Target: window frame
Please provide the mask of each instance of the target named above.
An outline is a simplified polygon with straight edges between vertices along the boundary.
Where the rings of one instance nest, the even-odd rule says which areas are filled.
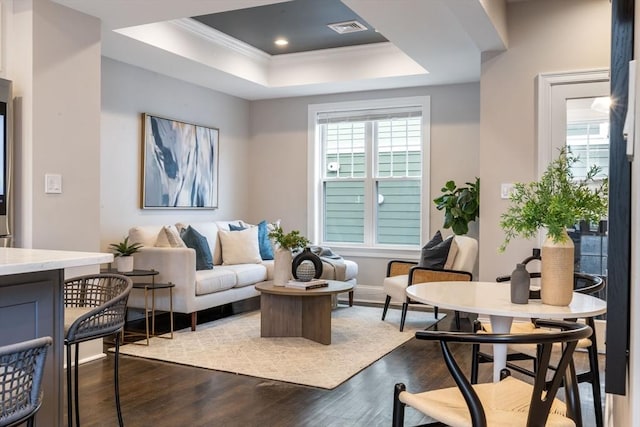
[[[323,236],[323,216],[322,187],[323,181],[322,168],[322,145],[317,124],[317,115],[323,113],[405,107],[416,107],[422,109],[422,153],[421,200],[420,243],[428,240],[430,206],[431,202],[430,185],[430,96],[408,97],[312,104],[308,105],[307,170],[308,199],[307,203],[308,219],[308,236],[315,244],[324,245]],[[340,248],[340,253],[344,255],[354,255],[380,257],[409,256],[415,256],[415,250],[419,249],[420,245],[403,245],[343,243],[330,242],[331,248]],[[375,228],[369,224],[368,233]]]

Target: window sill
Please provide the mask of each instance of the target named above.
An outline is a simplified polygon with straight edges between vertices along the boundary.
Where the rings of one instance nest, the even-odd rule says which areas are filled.
[[[420,248],[398,247],[372,247],[345,245],[340,245],[333,243],[324,243],[321,246],[330,248],[335,253],[347,258],[352,257],[375,258],[393,259],[397,258],[411,260],[418,260],[420,255]]]

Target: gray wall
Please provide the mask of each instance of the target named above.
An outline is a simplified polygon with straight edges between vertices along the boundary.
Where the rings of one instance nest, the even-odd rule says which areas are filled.
[[[119,241],[133,225],[174,224],[179,221],[246,218],[249,207],[249,178],[251,174],[248,161],[251,156],[249,144],[249,102],[241,99],[102,57],[102,68],[101,179],[100,184],[101,191],[100,214],[101,245],[104,250],[110,242]],[[140,209],[142,113],[149,113],[181,121],[219,128],[219,210],[144,210]]]
[[[478,83],[316,96],[256,101],[251,103],[251,156],[249,160],[252,173],[249,187],[250,197],[248,219],[255,222],[265,219],[272,220],[280,218],[287,229],[298,229],[305,233],[307,228],[307,116],[309,104],[429,95],[431,99],[431,173],[430,194],[426,196],[431,207],[429,236],[442,226],[443,218],[430,201],[438,195],[443,184],[450,179],[460,182],[473,180],[479,173],[479,146],[480,96]],[[357,298],[381,299],[381,284],[386,272],[386,261],[394,254],[387,252],[376,257],[348,256],[359,263]]]
[[[508,3],[509,49],[504,53],[483,55],[481,82],[480,169],[481,182],[480,279],[489,280],[513,270],[516,262],[531,254],[531,249],[538,245],[537,241],[514,240],[504,254],[498,254],[497,249],[503,240],[504,234],[498,224],[501,214],[508,208],[508,201],[500,199],[500,183],[527,182],[537,179],[536,102],[536,76],[541,73],[574,71],[609,67],[611,6],[608,0],[538,0]]]

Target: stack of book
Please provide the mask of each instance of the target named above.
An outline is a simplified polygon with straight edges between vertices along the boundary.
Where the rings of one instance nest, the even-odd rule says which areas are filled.
[[[329,286],[327,280],[317,279],[314,280],[306,281],[289,280],[284,286],[287,287],[306,290],[320,288]]]

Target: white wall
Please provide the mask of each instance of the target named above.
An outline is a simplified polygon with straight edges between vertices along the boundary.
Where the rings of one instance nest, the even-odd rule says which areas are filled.
[[[119,241],[132,226],[150,224],[173,224],[179,221],[245,218],[248,211],[250,166],[247,159],[252,155],[249,148],[249,102],[241,99],[151,72],[106,58],[102,58],[102,112],[101,135],[100,224],[101,246],[104,250],[111,242]],[[142,124],[141,113],[147,113],[212,127],[219,128],[219,210],[144,210],[140,209],[141,175],[141,150]]]
[[[536,161],[537,153],[535,123],[535,78],[540,73],[582,70],[597,68],[608,68],[610,59],[611,6],[608,0],[538,0],[508,3],[509,48],[506,52],[483,55],[480,89],[481,96],[480,153],[481,201],[480,236],[480,280],[493,280],[496,276],[512,270],[515,264],[530,254],[537,242],[519,240],[513,241],[504,254],[498,254],[497,249],[505,236],[499,226],[500,215],[508,208],[508,201],[500,199],[500,183],[527,182],[536,179]]]
[[[3,58],[6,62],[6,78],[14,81],[15,110],[16,182],[14,242],[16,246],[53,249],[86,250],[90,251],[99,249],[99,178],[100,69],[100,22],[96,19],[48,1],[26,1],[9,3],[4,1],[5,21],[10,32],[5,32]],[[45,173],[60,173],[63,180],[63,194],[44,194],[44,177]]]
[[[429,201],[438,196],[445,181],[452,179],[459,183],[472,180],[479,174],[479,85],[475,83],[465,84],[318,96],[256,101],[251,103],[251,156],[249,160],[252,173],[249,188],[250,196],[248,220],[258,222],[263,219],[272,220],[280,218],[285,229],[300,229],[304,235],[307,231],[307,113],[309,104],[427,95],[431,96],[431,194],[425,196]],[[369,258],[348,256],[359,263],[358,285],[355,297],[370,299],[370,293],[380,290],[386,271],[386,262],[389,258]],[[430,201],[431,210],[429,229],[430,235],[442,226],[443,216]]]

